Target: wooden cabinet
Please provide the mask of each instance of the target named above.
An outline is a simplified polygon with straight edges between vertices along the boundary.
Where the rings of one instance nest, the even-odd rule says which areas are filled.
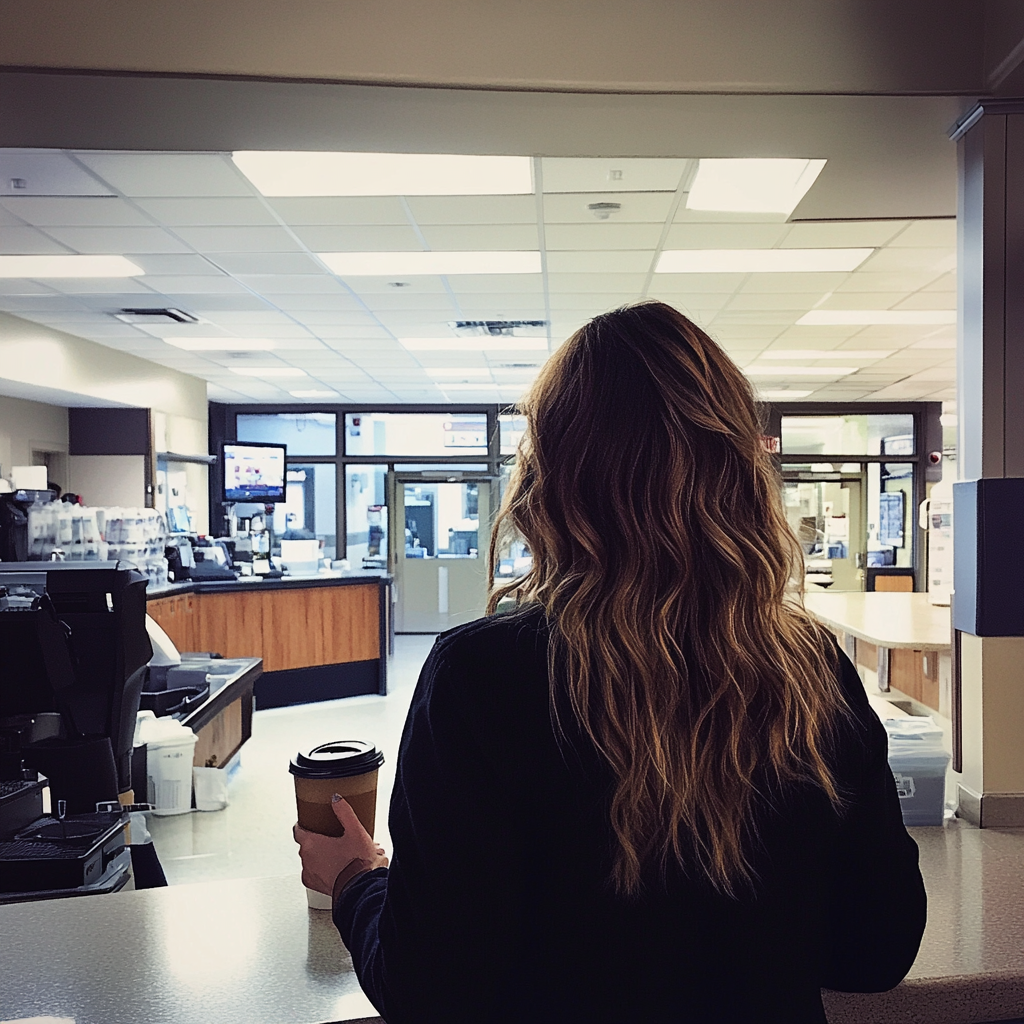
[[[381,657],[379,583],[360,585],[294,587],[262,591],[252,590],[176,595],[149,600],[148,613],[160,624],[181,651],[213,651],[228,657],[262,657],[266,672],[375,660]]]

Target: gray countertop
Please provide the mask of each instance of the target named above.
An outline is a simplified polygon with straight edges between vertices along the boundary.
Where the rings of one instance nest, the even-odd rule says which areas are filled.
[[[73,1018],[76,1024],[209,1024],[315,1024],[371,1018],[374,1011],[357,985],[349,957],[326,913],[308,910],[298,876],[196,884],[102,896],[0,907],[2,1017],[19,1018],[46,1015]],[[1024,1010],[1024,830],[977,829],[956,820],[941,828],[911,829],[920,847],[929,900],[929,920],[921,951],[907,979],[892,992],[879,994],[824,993],[830,1024],[972,1024],[1020,1017]]]

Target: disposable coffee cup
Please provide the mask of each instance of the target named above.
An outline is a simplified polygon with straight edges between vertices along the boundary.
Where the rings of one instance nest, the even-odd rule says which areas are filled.
[[[332,798],[335,793],[345,798],[368,833],[374,835],[378,773],[385,756],[372,744],[357,740],[339,740],[322,744],[305,753],[300,752],[291,760],[289,770],[294,779],[298,820],[299,825],[307,830],[330,836],[341,836],[344,831],[333,810]],[[306,888],[309,906],[318,909],[331,909],[331,897]]]

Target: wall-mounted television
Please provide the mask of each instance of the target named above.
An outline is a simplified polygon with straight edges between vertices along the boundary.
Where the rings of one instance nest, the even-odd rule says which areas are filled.
[[[222,462],[224,475],[223,500],[227,502],[252,502],[269,504],[284,501],[286,485],[286,446],[275,444],[224,442],[222,453]]]

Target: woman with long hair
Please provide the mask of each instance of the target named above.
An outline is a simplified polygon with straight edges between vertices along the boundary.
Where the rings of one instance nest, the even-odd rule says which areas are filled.
[[[645,302],[598,316],[552,355],[522,405],[529,423],[493,534],[490,560],[513,534],[525,540],[533,557],[529,571],[493,590],[488,611],[512,597],[516,607],[441,635],[424,667],[403,735],[390,818],[394,855],[391,868],[341,799],[334,805],[347,835],[330,840],[297,830],[306,884],[334,894],[334,916],[365,990],[389,1024],[441,1022],[824,1022],[820,988],[878,992],[898,984],[913,962],[924,927],[925,899],[914,843],[904,829],[881,726],[851,663],[798,601],[803,558],[784,516],[778,474],[764,444],[752,388],[726,354],[692,322],[664,303]]]

